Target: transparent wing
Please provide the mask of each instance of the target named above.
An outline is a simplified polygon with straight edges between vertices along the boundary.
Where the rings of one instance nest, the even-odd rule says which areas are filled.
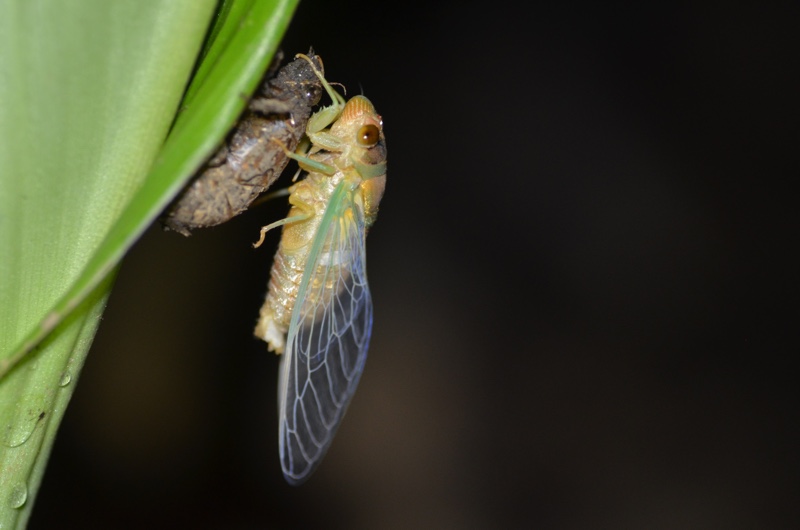
[[[326,452],[358,384],[366,359],[372,324],[372,304],[366,276],[365,235],[363,212],[353,199],[353,194],[341,184],[334,192],[315,237],[299,291],[287,337],[287,348],[282,360],[279,388],[280,454],[284,476],[291,484],[299,484],[309,476]]]

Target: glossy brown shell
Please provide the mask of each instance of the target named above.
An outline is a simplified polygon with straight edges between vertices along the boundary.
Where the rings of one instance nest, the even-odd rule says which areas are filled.
[[[308,62],[302,59],[296,59],[280,69],[274,77],[267,74],[268,79],[264,82],[221,147],[198,172],[196,176],[174,201],[161,218],[165,227],[188,236],[193,229],[218,225],[241,213],[279,177],[289,161],[280,145],[271,140],[276,139],[283,143],[290,151],[294,151],[305,132],[306,125],[314,105],[318,103],[323,90],[321,83]],[[318,56],[312,54],[311,58],[319,70],[323,68]]]

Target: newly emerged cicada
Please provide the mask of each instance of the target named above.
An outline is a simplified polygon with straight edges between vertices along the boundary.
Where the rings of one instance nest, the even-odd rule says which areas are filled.
[[[372,302],[367,282],[365,242],[366,231],[375,220],[386,182],[386,151],[382,120],[367,97],[356,96],[347,101],[333,89],[307,57],[299,55],[309,61],[333,102],[309,118],[306,132],[311,147],[304,154],[288,153],[308,173],[306,177],[289,188],[291,209],[288,217],[262,228],[259,246],[268,230],[283,225],[282,238],[272,267],[268,293],[255,332],[257,337],[267,342],[270,350],[283,354],[279,379],[279,445],[282,468],[287,482],[298,484],[307,479],[327,451],[356,388],[366,360],[372,325]]]

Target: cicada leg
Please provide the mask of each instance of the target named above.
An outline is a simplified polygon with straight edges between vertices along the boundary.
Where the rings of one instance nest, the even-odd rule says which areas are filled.
[[[309,57],[299,53],[296,58],[302,58],[309,62],[315,74],[318,78],[332,101],[332,105],[321,109],[310,117],[306,127],[306,134],[314,146],[316,150],[323,149],[335,152],[342,152],[346,146],[343,143],[341,139],[331,134],[326,130],[339,118],[346,104],[344,97],[335,90],[325,78],[323,73],[318,70]]]
[[[267,232],[277,227],[292,223],[306,220],[313,216],[313,212],[304,212],[304,213],[279,220],[261,228],[259,240],[253,244],[253,248],[257,248],[260,247],[264,240]],[[304,209],[302,204],[296,204],[297,207]]]
[[[265,194],[256,199],[251,205],[251,208],[260,206],[267,202],[277,198],[289,196],[290,192],[289,188],[282,188]]]
[[[297,54],[295,58],[301,58],[309,62],[315,74],[319,79],[333,103],[331,106],[325,107],[311,116],[306,127],[307,134],[311,137],[313,133],[317,133],[325,129],[338,119],[346,103],[344,97],[337,92],[333,88],[309,57],[303,54]]]
[[[335,174],[337,170],[334,166],[320,162],[302,154],[291,152],[282,141],[272,138],[271,141],[281,146],[286,156],[297,161],[301,169],[306,171],[320,173],[329,176],[331,176]]]

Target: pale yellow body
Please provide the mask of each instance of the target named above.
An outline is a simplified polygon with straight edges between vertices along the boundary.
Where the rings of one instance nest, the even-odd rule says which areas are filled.
[[[349,212],[338,221],[347,223],[354,222],[353,215],[363,215],[365,228],[374,222],[386,182],[385,168],[386,152],[383,142],[382,123],[373,106],[365,97],[357,96],[347,102],[330,129],[308,132],[312,145],[309,155],[296,157],[304,169],[308,170],[308,176],[291,187],[289,201],[292,207],[284,224],[281,241],[272,266],[267,297],[261,309],[255,335],[268,343],[269,349],[283,354],[288,329],[304,273],[309,266],[309,254],[334,191],[344,181],[347,189],[353,191],[353,203]],[[359,139],[366,127],[371,127],[370,132],[378,131],[379,137],[366,146]],[[317,304],[320,297],[336,296],[326,285],[322,290],[314,289],[316,300],[306,300],[306,304]],[[330,274],[330,267],[340,267],[331,255],[322,267]]]

